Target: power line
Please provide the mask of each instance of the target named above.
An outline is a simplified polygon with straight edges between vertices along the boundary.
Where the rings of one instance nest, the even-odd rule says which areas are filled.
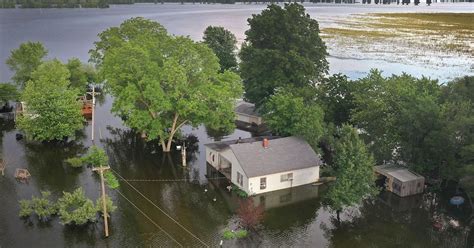
[[[194,181],[192,179],[188,179],[184,178],[185,179],[119,179],[120,181],[137,182],[184,182],[182,181],[186,182],[188,181],[190,182]],[[225,177],[219,177],[215,178],[207,178],[212,180],[217,179],[228,179]]]
[[[185,247],[181,244],[175,239],[167,232],[161,227],[156,223],[146,214],[132,202],[126,197],[118,190],[115,191],[119,193],[119,194],[133,206],[143,215],[153,224],[166,234],[167,236],[175,242],[181,247]]]
[[[156,208],[159,210],[176,224],[186,231],[189,234],[196,239],[206,247],[211,247],[208,245],[203,241],[195,235],[185,227],[173,218],[158,206],[152,201],[143,194],[131,184],[127,181],[118,173],[115,170],[111,169],[109,169],[113,172],[118,176],[132,188],[139,194]]]

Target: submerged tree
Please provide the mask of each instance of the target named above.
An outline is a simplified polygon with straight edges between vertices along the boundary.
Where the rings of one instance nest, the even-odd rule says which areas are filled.
[[[83,127],[83,118],[80,111],[81,106],[77,101],[77,91],[68,88],[69,84],[69,72],[65,66],[57,60],[53,60],[41,64],[36,71],[32,73],[31,80],[27,83],[26,87],[21,96],[21,100],[26,103],[26,108],[25,113],[18,118],[18,127],[26,132],[32,138],[39,141],[63,140],[63,138],[73,136],[75,132]]]
[[[16,86],[8,83],[0,83],[0,105],[8,103],[8,101],[15,100],[19,97],[19,93]]]
[[[279,135],[288,136],[290,135],[301,136],[315,148],[316,148],[320,137],[324,134],[323,121],[324,114],[321,108],[313,101],[305,101],[305,99],[291,92],[291,90],[281,89],[271,96],[268,101],[264,106],[265,115],[264,113],[265,122],[272,131]]]
[[[310,17],[305,11],[304,7],[296,3],[286,4],[284,8],[274,4],[268,6],[261,14],[255,15],[248,19],[250,29],[246,31],[246,39],[242,47],[240,55],[241,61],[240,68],[245,88],[245,97],[258,106],[263,104],[269,96],[273,94],[275,89],[280,87],[291,86],[298,88],[314,84],[320,81],[328,70],[326,46],[319,36],[319,27],[318,22]]]
[[[72,58],[68,60],[66,65],[70,73],[69,82],[70,80],[70,87],[78,89],[81,94],[86,91],[87,87],[90,83],[94,83],[96,80],[96,74],[95,70],[92,66],[87,64],[83,64],[78,58]]]
[[[364,143],[359,137],[356,129],[348,125],[343,125],[338,131],[335,147],[335,153],[333,163],[330,167],[332,174],[336,177],[336,181],[332,184],[326,196],[328,202],[330,207],[337,212],[337,217],[339,220],[339,215],[343,208],[358,204],[366,197],[370,197],[376,193],[375,181],[373,169],[375,162],[372,156],[368,151]]]
[[[70,224],[81,225],[85,224],[89,222],[95,222],[97,219],[97,213],[98,209],[94,205],[92,201],[86,197],[82,188],[78,188],[72,193],[67,192],[63,192],[63,196],[58,199],[58,212],[60,216],[61,223],[65,225]]]
[[[264,215],[264,207],[263,205],[255,206],[253,199],[253,198],[250,197],[239,201],[239,207],[237,210],[237,214],[239,218],[239,222],[241,226],[248,230],[253,230],[257,228],[260,223],[263,219]]]
[[[106,81],[107,86],[114,97],[112,111],[121,117],[127,126],[134,128],[143,133],[150,139],[159,139],[164,152],[170,152],[173,139],[183,125],[197,126],[201,124],[214,128],[220,128],[233,125],[234,114],[233,105],[235,98],[241,97],[242,89],[239,75],[228,71],[219,74],[219,61],[210,48],[203,44],[194,42],[190,38],[170,36],[164,28],[159,23],[141,18],[133,18],[124,22],[118,27],[111,28],[99,34],[100,40],[95,43],[95,49],[90,51],[92,60],[100,67],[100,74]]]
[[[48,52],[40,42],[33,42],[29,41],[31,42],[22,43],[19,48],[12,50],[10,56],[6,62],[10,69],[14,71],[15,73],[12,79],[16,84],[23,88],[25,87],[25,83],[32,79],[32,74],[38,67]]]
[[[231,69],[235,69],[237,65],[237,62],[235,54],[236,46],[237,41],[235,35],[228,30],[222,27],[212,26],[208,26],[204,32],[203,40],[205,44],[209,46],[214,52],[218,58],[221,69],[221,72]]]

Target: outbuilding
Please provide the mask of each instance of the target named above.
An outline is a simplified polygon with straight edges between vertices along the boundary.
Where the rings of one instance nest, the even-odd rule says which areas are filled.
[[[322,163],[320,157],[305,140],[297,137],[253,137],[255,138],[242,139],[206,144],[206,160],[211,167],[218,171],[245,192],[250,195],[258,194],[313,183],[319,179],[319,168]]]
[[[375,172],[378,179],[383,181],[384,186],[386,190],[392,192],[401,197],[403,197],[418,194],[423,192],[424,188],[425,178],[422,176],[409,170],[405,167],[393,165],[382,165],[378,166],[375,166]]]

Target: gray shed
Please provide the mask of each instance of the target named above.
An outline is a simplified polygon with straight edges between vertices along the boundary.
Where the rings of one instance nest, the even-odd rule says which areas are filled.
[[[381,165],[379,166],[375,166],[375,173],[379,179],[383,179],[386,190],[394,193],[402,197],[418,194],[423,192],[424,188],[425,178],[422,176],[411,171],[406,168],[401,166],[389,165]]]

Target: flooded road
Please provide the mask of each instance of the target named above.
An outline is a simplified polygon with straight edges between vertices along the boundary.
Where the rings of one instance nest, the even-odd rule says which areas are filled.
[[[47,223],[40,223],[34,217],[27,221],[18,217],[18,200],[38,195],[41,190],[50,190],[54,197],[59,197],[63,191],[71,191],[78,187],[83,187],[88,197],[95,199],[100,195],[99,178],[88,168],[76,169],[65,165],[64,159],[84,153],[91,144],[89,125],[83,129],[80,139],[64,146],[25,143],[15,139],[16,130],[11,122],[0,120],[0,153],[7,164],[5,177],[0,177],[0,247],[218,247],[224,229],[235,227],[237,219],[235,213],[239,198],[218,184],[223,183],[220,178],[207,181],[204,144],[223,139],[249,138],[252,133],[236,130],[230,134],[215,133],[202,126],[196,129],[184,126],[182,134],[189,135],[188,166],[182,167],[179,153],[162,154],[158,144],[145,142],[136,134],[123,126],[121,120],[110,113],[112,99],[106,95],[99,103],[96,113],[96,144],[104,148],[109,156],[111,169],[130,182],[121,181],[118,189],[108,191],[118,208],[112,215],[110,226],[111,237],[104,239],[102,221],[83,227],[64,227],[56,217]],[[436,207],[428,194],[402,199],[384,193],[375,199],[364,202],[361,206],[344,211],[339,223],[334,214],[322,205],[325,187],[310,185],[257,196],[255,202],[265,202],[265,217],[259,232],[241,240],[224,241],[224,247],[472,247],[474,234],[466,228],[436,231],[432,225],[433,214],[441,214],[458,218],[463,227],[467,225],[470,209],[448,207],[449,194],[438,195]],[[241,43],[246,28],[246,18],[264,9],[263,5],[169,5],[157,5],[116,6],[103,10],[60,10],[56,9],[38,10],[0,10],[0,81],[8,81],[11,73],[4,63],[11,49],[18,47],[20,43],[29,40],[42,41],[50,52],[49,58],[57,57],[64,60],[74,56],[86,61],[97,33],[130,17],[142,16],[159,21],[172,33],[199,39],[207,25],[222,25],[236,34]],[[441,78],[454,71],[441,72],[428,68],[421,68],[379,60],[361,60],[356,58],[330,57],[331,71],[345,73],[354,78],[362,76],[372,67],[378,67],[388,73],[410,72],[416,75],[433,73]],[[338,7],[322,5],[322,7],[308,7],[309,13],[323,25],[332,25],[331,17],[357,13],[388,11],[416,11],[412,8],[365,6]],[[12,177],[16,168],[27,168],[32,175],[28,184],[19,183]],[[415,10],[439,11],[444,6],[450,11],[466,11],[465,5],[444,5],[439,4],[430,9],[421,6]]]

